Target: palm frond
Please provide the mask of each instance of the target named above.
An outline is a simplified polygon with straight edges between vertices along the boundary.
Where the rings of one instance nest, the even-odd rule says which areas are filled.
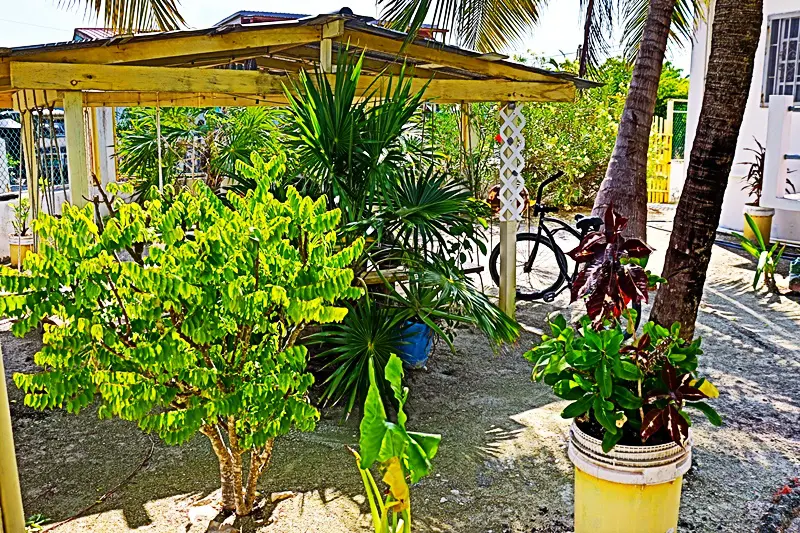
[[[156,30],[165,31],[175,30],[185,26],[185,22],[179,11],[179,0],[59,0],[59,6],[69,9],[80,6],[84,7],[87,16],[94,16],[101,19],[105,28],[121,33],[131,33]]]
[[[584,39],[581,46],[579,62],[579,76],[583,77],[589,75],[595,78],[600,65],[607,57],[610,49],[609,44],[613,32],[615,16],[617,11],[617,0],[580,0],[580,6],[584,21]]]
[[[650,3],[649,0],[623,0],[621,16],[623,20],[623,35],[622,40],[623,54],[626,59],[632,61],[638,52],[642,37]],[[710,0],[678,0],[673,15],[670,33],[670,43],[675,46],[684,47],[688,43],[697,24],[704,19],[708,11]]]
[[[390,21],[393,28],[402,31],[407,31],[411,39],[417,35],[426,19],[431,18],[433,25],[456,32],[459,45],[485,52],[497,50],[512,44],[519,43],[538,22],[541,9],[547,0],[380,0],[383,18]]]

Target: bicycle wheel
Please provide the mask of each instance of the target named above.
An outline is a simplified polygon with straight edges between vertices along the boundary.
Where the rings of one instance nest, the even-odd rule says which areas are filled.
[[[533,233],[518,233],[517,238],[516,279],[517,288],[516,295],[517,300],[535,300],[543,298],[547,293],[554,293],[564,284],[565,280],[558,263],[563,260],[563,253],[545,236],[538,236]],[[500,284],[499,265],[500,245],[498,244],[491,253],[489,261],[490,275],[499,288]],[[529,270],[526,264],[533,253],[538,241],[538,247]]]

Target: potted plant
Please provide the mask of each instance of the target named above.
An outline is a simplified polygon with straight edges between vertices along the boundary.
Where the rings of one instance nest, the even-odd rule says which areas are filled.
[[[766,149],[758,140],[754,138],[757,148],[746,148],[755,155],[754,161],[739,163],[748,167],[748,172],[744,178],[745,184],[743,188],[754,201],[745,204],[744,214],[750,216],[758,227],[765,242],[770,242],[772,220],[775,213],[775,209],[761,206],[760,202],[763,191],[763,184],[765,163]],[[749,224],[744,223],[744,237],[755,243],[756,237]]]
[[[562,412],[562,417],[571,419],[568,454],[575,467],[575,533],[661,533],[677,530],[682,475],[691,467],[691,439],[689,409],[700,411],[715,425],[722,423],[720,417],[704,400],[719,395],[713,385],[697,375],[700,340],[688,341],[681,338],[678,324],[669,329],[653,323],[644,324],[642,335],[637,335],[631,304],[647,300],[648,273],[632,259],[646,258],[652,250],[636,239],[624,240],[620,234],[627,221],[607,209],[604,232],[590,233],[570,255],[578,262],[586,263],[572,297],[586,297],[588,315],[575,327],[560,316],[550,322],[551,333],[525,355],[534,365],[533,378],[551,385],[556,395],[571,402]],[[623,328],[619,319],[626,316],[628,326]]]
[[[21,198],[18,202],[10,204],[13,210],[13,216],[11,223],[14,231],[9,234],[9,241],[10,261],[12,266],[19,267],[22,263],[25,257],[33,248],[33,235],[29,232],[28,220],[30,213],[30,204],[28,198]]]

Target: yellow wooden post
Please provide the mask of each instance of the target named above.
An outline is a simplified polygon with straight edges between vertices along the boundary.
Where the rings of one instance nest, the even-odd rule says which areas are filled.
[[[25,91],[19,91],[15,96],[14,104],[21,117],[22,126],[21,137],[28,193],[31,209],[31,215],[32,219],[36,219],[40,211],[39,180],[38,179],[39,173],[37,151],[33,121],[32,112],[27,106],[25,96]]]
[[[511,318],[515,318],[516,301],[515,303],[516,291],[516,245],[517,221],[500,221],[500,273],[499,306],[502,311]]]
[[[77,91],[67,91],[63,97],[66,140],[70,193],[70,202],[74,205],[81,207],[88,203],[90,194],[86,131],[84,121],[82,92]]]
[[[0,350],[0,508],[2,512],[0,518],[0,531],[7,533],[25,533],[25,518],[22,503],[12,430],[9,403],[7,394],[5,372],[3,362],[2,350]]]

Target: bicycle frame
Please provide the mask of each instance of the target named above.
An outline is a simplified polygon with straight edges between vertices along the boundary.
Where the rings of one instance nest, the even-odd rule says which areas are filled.
[[[573,281],[577,275],[579,266],[576,262],[573,272],[569,272],[564,251],[559,247],[554,235],[560,231],[566,231],[581,241],[584,236],[574,228],[558,218],[546,217],[541,213],[538,224],[537,231],[537,239],[532,252],[529,256],[525,266],[526,271],[532,268],[533,261],[538,251],[539,240],[543,231],[553,245],[553,249],[559,269],[566,281],[565,286],[559,289],[554,295],[557,295],[567,288],[571,288]],[[560,226],[552,232],[546,224],[549,223]]]

